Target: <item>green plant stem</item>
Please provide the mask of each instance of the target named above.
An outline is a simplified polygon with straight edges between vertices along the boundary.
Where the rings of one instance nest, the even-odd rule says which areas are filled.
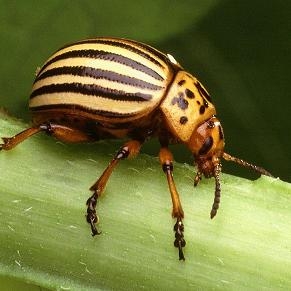
[[[101,235],[93,238],[90,234],[90,228],[85,219],[85,202],[90,194],[88,189],[102,172],[119,146],[119,142],[106,141],[88,145],[65,145],[41,134],[29,139],[10,151],[0,153],[0,192],[1,214],[0,233],[0,276],[6,280],[12,278],[54,290],[191,290],[204,289],[242,290],[291,288],[291,185],[265,176],[253,181],[222,174],[222,197],[221,206],[215,219],[210,221],[209,214],[213,199],[214,179],[203,179],[197,188],[193,188],[194,167],[175,163],[174,176],[185,212],[185,238],[187,242],[185,250],[186,262],[179,261],[177,249],[173,247],[174,234],[172,229],[175,221],[171,217],[171,202],[165,177],[156,158],[142,154],[134,160],[123,161],[113,174],[98,207]],[[24,129],[26,125],[0,114],[0,136],[11,136]]]

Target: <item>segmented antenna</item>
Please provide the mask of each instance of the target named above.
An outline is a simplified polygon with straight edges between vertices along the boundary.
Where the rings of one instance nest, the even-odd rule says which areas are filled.
[[[272,174],[263,168],[250,163],[239,158],[235,157],[232,156],[226,153],[223,153],[222,157],[227,161],[231,161],[240,165],[251,169],[259,173],[267,176],[274,177]]]

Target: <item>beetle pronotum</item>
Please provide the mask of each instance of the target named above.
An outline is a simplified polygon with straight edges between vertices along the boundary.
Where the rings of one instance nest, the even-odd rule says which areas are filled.
[[[87,222],[90,224],[93,236],[100,233],[95,226],[98,221],[96,210],[97,200],[102,194],[112,172],[120,160],[137,155],[142,145],[148,138],[157,137],[161,145],[159,159],[167,179],[173,206],[172,215],[176,220],[174,228],[175,236],[174,245],[179,249],[179,259],[184,260],[183,250],[185,246],[183,218],[184,213],[173,178],[173,157],[168,147],[170,143],[181,143],[186,145],[193,155],[198,171],[194,179],[194,186],[198,184],[202,176],[215,178],[215,196],[210,215],[212,219],[216,214],[219,207],[221,190],[219,177],[221,170],[221,158],[250,168],[261,174],[271,176],[271,174],[262,168],[232,156],[224,152],[224,136],[221,124],[215,115],[216,111],[209,94],[199,81],[180,66],[172,56],[164,54],[145,44],[126,39],[102,37],[80,41],[63,47],[54,53],[38,72],[32,87],[29,104],[33,119],[33,126],[12,137],[3,139],[0,149],[8,151],[27,138],[39,132],[43,131],[64,142],[93,142],[101,139],[129,137],[129,141],[120,148],[101,176],[90,189],[94,193],[87,201]]]

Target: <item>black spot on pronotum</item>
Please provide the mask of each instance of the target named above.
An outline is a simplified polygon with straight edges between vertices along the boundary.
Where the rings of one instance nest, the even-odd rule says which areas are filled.
[[[195,95],[194,94],[190,89],[186,88],[185,91],[186,96],[191,99],[195,98]]]
[[[211,148],[213,144],[213,139],[210,135],[209,137],[207,137],[204,143],[201,148],[200,148],[198,153],[199,155],[203,155],[207,153]]]
[[[199,113],[202,115],[205,111],[205,106],[203,105],[202,104],[199,110]]]
[[[185,94],[179,94],[179,97],[175,97],[173,98],[171,104],[172,102],[172,106],[173,105],[177,104],[179,108],[182,108],[180,109],[184,110],[188,108],[188,101],[185,99],[184,99],[183,95]]]
[[[180,124],[184,125],[185,124],[188,122],[188,118],[185,116],[181,116],[180,119]]]
[[[187,81],[185,80],[180,80],[178,83],[179,86],[181,86]]]

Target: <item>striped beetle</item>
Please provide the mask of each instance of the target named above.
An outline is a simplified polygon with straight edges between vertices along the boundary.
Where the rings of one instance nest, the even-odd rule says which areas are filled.
[[[179,259],[184,260],[183,248],[185,247],[183,218],[184,214],[173,178],[173,157],[167,145],[174,143],[184,143],[193,154],[198,170],[194,180],[195,187],[203,176],[215,178],[215,196],[210,215],[212,219],[216,214],[219,207],[221,189],[220,184],[221,158],[250,168],[261,174],[271,176],[271,174],[262,168],[232,156],[224,152],[224,136],[220,121],[215,117],[216,111],[209,94],[199,81],[183,69],[172,56],[164,54],[148,45],[127,39],[101,38],[83,40],[63,47],[51,56],[36,75],[29,101],[29,108],[32,112],[33,126],[10,138],[3,138],[4,143],[0,145],[0,149],[9,150],[27,138],[39,132],[43,131],[64,142],[93,142],[101,139],[129,137],[129,141],[120,148],[101,176],[90,189],[94,193],[87,201],[87,222],[91,225],[92,235],[100,234],[96,227],[98,220],[96,210],[97,200],[102,194],[112,172],[120,160],[137,155],[143,143],[150,137],[157,137],[161,145],[159,159],[167,179],[173,206],[172,215],[176,220],[174,227],[175,236],[174,245],[179,251]]]

